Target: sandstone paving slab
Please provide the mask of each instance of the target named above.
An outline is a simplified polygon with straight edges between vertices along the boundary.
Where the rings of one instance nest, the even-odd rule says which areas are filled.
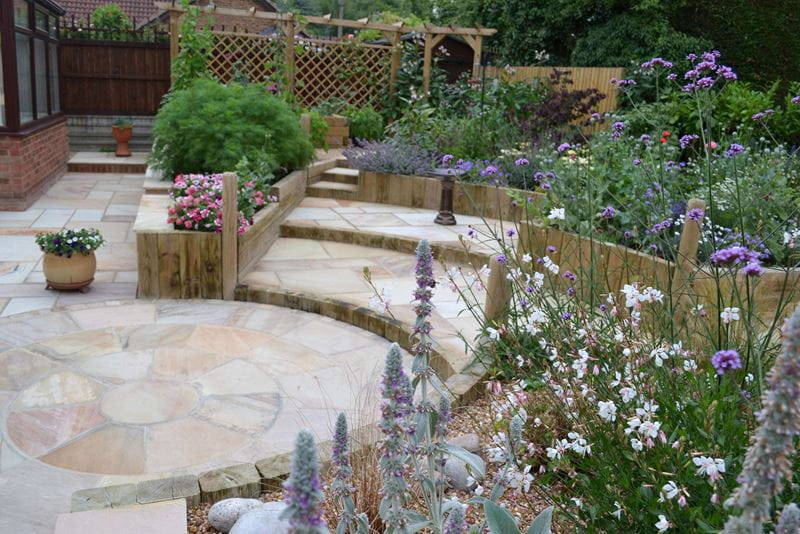
[[[377,421],[377,405],[363,399],[378,396],[381,362],[390,342],[353,326],[310,313],[267,305],[214,301],[114,301],[87,303],[61,309],[29,312],[0,320],[0,531],[53,532],[57,513],[69,511],[72,492],[109,485],[118,489],[75,494],[87,507],[114,506],[171,496],[193,499],[190,477],[184,485],[157,481],[162,478],[189,477],[237,463],[250,463],[290,451],[297,431],[308,427],[322,441],[331,439],[333,425],[340,409],[359,421]],[[168,322],[195,314],[194,324]],[[44,513],[27,503],[47,503]]]
[[[185,499],[176,500],[128,507],[86,511],[59,515],[55,527],[55,534],[140,534],[144,532],[151,534],[184,534],[187,530],[187,504]]]

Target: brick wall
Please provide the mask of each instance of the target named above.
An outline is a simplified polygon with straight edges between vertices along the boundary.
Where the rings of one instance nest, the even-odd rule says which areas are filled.
[[[66,118],[28,136],[13,136],[0,134],[0,210],[25,210],[60,176],[66,171],[69,154],[68,131]]]

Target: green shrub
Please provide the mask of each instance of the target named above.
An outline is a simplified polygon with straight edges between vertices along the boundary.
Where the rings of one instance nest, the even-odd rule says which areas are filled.
[[[329,128],[328,124],[321,113],[317,111],[309,111],[310,123],[310,139],[314,147],[323,148],[327,150],[326,136]]]
[[[118,4],[110,3],[98,7],[92,12],[91,19],[93,25],[96,29],[109,30],[128,30],[132,29],[132,25],[128,17]]]
[[[377,140],[382,138],[384,134],[384,121],[382,115],[370,107],[364,107],[362,108],[352,108],[344,114],[349,118],[350,137],[357,139],[368,140]]]
[[[309,162],[313,154],[313,146],[300,127],[299,119],[286,102],[271,94],[259,85],[221,84],[211,80],[200,79],[194,82],[189,88],[171,93],[159,111],[153,128],[154,138],[152,161],[170,179],[180,173],[208,173],[230,171],[245,157],[255,168],[273,170],[280,168],[286,171],[303,166]]]

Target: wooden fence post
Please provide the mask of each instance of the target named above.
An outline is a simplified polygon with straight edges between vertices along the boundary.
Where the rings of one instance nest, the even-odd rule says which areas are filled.
[[[482,35],[476,35],[474,38],[473,52],[474,50],[473,60],[472,77],[476,79],[480,76],[481,63],[482,47]]]
[[[170,67],[173,63],[179,54],[179,32],[180,12],[171,10],[169,13],[169,24],[170,46]],[[172,69],[170,69],[171,75],[170,74],[171,83],[174,83],[174,74],[172,74]]]
[[[398,73],[401,63],[401,32],[392,32],[390,40],[392,47],[390,69],[390,83],[389,90],[390,98],[393,102],[396,93],[396,89]]]
[[[423,99],[427,100],[430,89],[430,82],[433,50],[436,45],[444,39],[445,35],[441,34],[425,33],[425,41],[423,61]]]
[[[705,203],[702,199],[693,199],[688,200],[686,215],[676,260],[671,289],[673,305],[677,317],[681,323],[684,311],[683,301],[688,294],[691,277],[697,266],[697,255],[701,233],[703,218],[690,218],[689,214],[694,210],[704,211]]]
[[[294,94],[296,82],[295,61],[295,24],[293,18],[285,21],[283,25],[283,31],[285,35],[285,41],[284,60],[286,72],[287,90],[289,93]]]
[[[236,173],[226,172],[223,176],[223,189],[222,193],[223,201],[222,242],[222,292],[224,300],[233,300],[234,293],[238,278],[238,179]]]
[[[491,256],[490,263],[491,270],[486,288],[485,316],[487,321],[497,325],[501,325],[505,324],[508,314],[512,296],[510,283],[507,277],[508,271],[505,263],[498,262],[499,256]]]

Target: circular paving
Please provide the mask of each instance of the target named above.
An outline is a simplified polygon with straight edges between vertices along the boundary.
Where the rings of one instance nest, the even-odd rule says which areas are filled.
[[[313,314],[271,306],[213,301],[107,303],[13,316],[0,322],[0,392],[11,396],[3,415],[3,436],[25,455],[59,468],[101,474],[130,475],[161,473],[187,468],[199,469],[246,461],[289,450],[296,431],[306,426],[326,438],[339,410],[359,418],[360,425],[375,421],[380,370],[389,342],[350,325]]]

